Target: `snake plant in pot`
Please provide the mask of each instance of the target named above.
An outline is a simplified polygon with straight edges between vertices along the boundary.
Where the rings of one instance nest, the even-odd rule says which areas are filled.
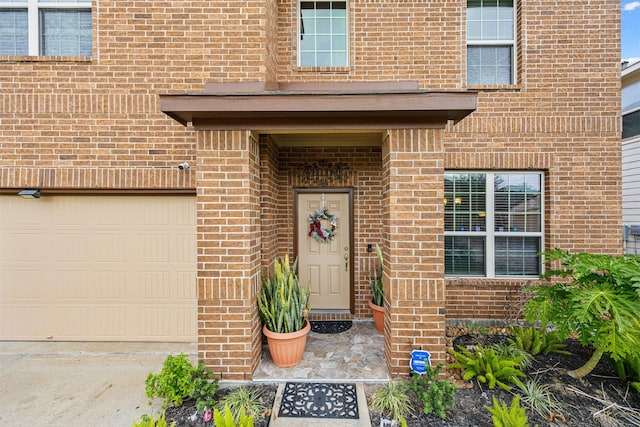
[[[258,299],[259,313],[264,323],[263,333],[267,338],[270,352],[275,365],[282,367],[291,367],[296,365],[301,361],[306,343],[307,334],[310,330],[310,325],[307,319],[309,308],[310,289],[301,286],[296,274],[297,260],[290,267],[289,259],[287,255],[283,258],[277,258],[274,263],[274,270],[270,276],[263,275],[261,290]]]
[[[378,244],[376,245],[377,259],[378,264],[373,271],[369,281],[372,293],[372,300],[368,303],[372,311],[375,326],[379,333],[384,333],[384,297],[383,282],[382,278],[383,274],[383,259],[381,250]]]

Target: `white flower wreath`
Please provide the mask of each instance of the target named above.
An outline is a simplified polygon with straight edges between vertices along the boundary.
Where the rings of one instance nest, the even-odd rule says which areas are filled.
[[[332,214],[326,209],[321,210],[317,210],[312,214],[310,214],[308,218],[309,224],[309,230],[308,235],[320,242],[327,243],[331,241],[335,238],[335,233],[337,226],[336,216]],[[322,223],[323,220],[328,221],[330,226],[331,227],[324,227]]]

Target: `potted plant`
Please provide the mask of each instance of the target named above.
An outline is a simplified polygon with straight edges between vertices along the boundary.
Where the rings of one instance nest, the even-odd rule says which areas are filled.
[[[274,270],[270,277],[263,276],[261,289],[258,299],[259,313],[264,323],[263,334],[267,337],[270,353],[275,364],[280,367],[291,367],[297,365],[301,360],[305,348],[307,335],[310,330],[310,324],[307,320],[309,309],[310,288],[304,289],[300,284],[296,275],[297,259],[290,267],[288,255],[283,259],[276,259],[274,263]]]
[[[383,282],[382,278],[383,274],[383,259],[381,250],[378,244],[376,246],[378,265],[374,269],[369,281],[372,293],[372,300],[368,303],[372,311],[375,325],[379,333],[384,333],[384,297]]]

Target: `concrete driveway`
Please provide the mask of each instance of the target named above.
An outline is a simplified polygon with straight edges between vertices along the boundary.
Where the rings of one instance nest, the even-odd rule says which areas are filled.
[[[16,426],[120,426],[129,426],[144,413],[157,414],[160,405],[149,406],[144,389],[144,382],[148,374],[159,372],[167,355],[183,352],[189,355],[194,365],[197,361],[195,344],[174,343],[146,343],[34,342],[0,342],[0,423],[3,427]]]

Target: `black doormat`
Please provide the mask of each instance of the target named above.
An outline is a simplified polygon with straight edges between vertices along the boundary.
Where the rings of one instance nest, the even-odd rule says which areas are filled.
[[[315,321],[311,320],[311,331],[324,334],[333,334],[345,332],[351,328],[353,323],[350,320],[346,321],[337,320],[327,321]]]
[[[315,418],[359,419],[356,384],[316,383],[286,383],[278,416],[285,417],[300,418],[304,417]]]

